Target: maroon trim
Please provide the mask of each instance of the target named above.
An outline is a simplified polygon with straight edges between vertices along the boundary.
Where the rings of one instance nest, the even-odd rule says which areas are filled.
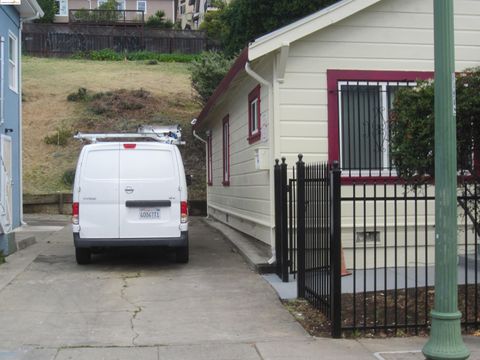
[[[339,137],[339,119],[338,96],[338,81],[401,81],[410,82],[418,80],[425,80],[434,78],[434,72],[412,71],[384,71],[362,70],[327,70],[328,109],[328,158],[330,163],[340,160]],[[368,182],[375,181],[383,181],[392,182],[396,181],[397,177],[388,176],[364,177],[356,177],[358,178],[367,179]],[[342,177],[342,183],[348,184],[354,182]]]
[[[212,153],[212,135],[207,136],[207,185],[212,187],[213,183],[213,172]]]
[[[223,179],[222,183],[225,187],[230,185],[230,133],[229,120],[229,116],[228,114],[224,117],[223,122],[222,130],[223,144],[223,153],[222,157],[223,163],[223,176],[222,174]],[[225,128],[227,125],[228,133],[227,131],[227,136],[225,138]],[[227,177],[225,177],[225,170],[227,170]],[[227,169],[225,168],[225,164],[227,165]],[[225,160],[225,153],[227,158]]]
[[[260,106],[260,92],[261,88],[259,84],[249,93],[248,98],[248,138],[249,145],[261,139],[261,124],[260,113],[261,115]],[[251,113],[251,103],[257,98],[257,128],[258,130],[256,134],[252,134],[251,121],[252,114]]]
[[[229,71],[222,80],[208,100],[201,112],[198,116],[196,124],[192,127],[195,129],[203,122],[220,97],[228,88],[230,84],[238,74],[238,73],[244,69],[246,64],[248,60],[248,47],[246,47],[240,54]]]

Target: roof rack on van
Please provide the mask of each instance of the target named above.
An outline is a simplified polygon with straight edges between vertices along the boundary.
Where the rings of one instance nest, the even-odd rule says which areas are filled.
[[[181,128],[179,125],[169,126],[151,126],[143,125],[138,128],[137,133],[83,133],[79,132],[73,137],[76,139],[89,141],[95,143],[100,140],[117,139],[150,139],[159,142],[177,145],[184,145],[185,141],[181,141]]]

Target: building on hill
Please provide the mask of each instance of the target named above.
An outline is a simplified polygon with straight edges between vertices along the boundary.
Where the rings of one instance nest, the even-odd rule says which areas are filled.
[[[389,163],[388,136],[381,135],[388,133],[388,113],[395,86],[412,84],[418,79],[432,78],[434,68],[433,1],[359,0],[344,0],[255,40],[243,51],[198,116],[195,129],[207,139],[207,194],[209,215],[234,228],[274,247],[275,230],[274,179],[273,171],[274,159],[285,157],[288,165],[294,165],[300,152],[306,162],[338,160],[343,170],[348,170],[354,143],[372,144],[380,141],[382,146],[367,148],[365,155],[380,161],[384,165]],[[458,0],[455,4],[456,67],[458,71],[480,65],[480,1]],[[344,131],[348,124],[341,119],[353,118],[347,114],[358,114],[364,124],[375,124],[382,131],[370,133],[368,140],[354,125],[350,134]],[[354,98],[345,95],[356,93],[370,104],[377,103],[382,116],[374,115],[363,108],[363,116]],[[373,178],[370,171],[362,171],[366,165],[356,161],[357,175],[363,177],[367,185]],[[392,179],[391,173],[376,169],[376,179]],[[355,240],[343,243],[348,263],[348,248]],[[351,218],[341,223],[343,227],[351,226]],[[362,86],[370,89],[360,94]]]
[[[126,10],[129,12],[125,15],[129,18],[132,18],[132,14],[135,14],[134,11],[144,11],[144,20],[153,15],[158,11],[164,11],[165,15],[165,19],[175,22],[176,16],[176,0],[117,0],[117,10]],[[69,10],[75,10],[84,9],[93,10],[98,8],[101,4],[106,2],[108,0],[57,0],[57,13],[55,17],[55,22],[60,23],[69,23]]]
[[[21,34],[22,22],[35,19],[44,15],[36,0],[22,0],[20,5],[0,5],[0,108],[0,249],[5,254],[14,251],[12,231],[21,225],[22,217],[22,153],[21,149],[22,145],[21,101],[22,97],[21,76]]]
[[[187,29],[198,30],[205,17],[205,14],[211,11],[217,11],[217,9],[214,5],[212,0],[179,0],[178,3],[177,20],[179,20],[181,24],[181,29]],[[226,3],[228,3],[232,0],[222,0]]]

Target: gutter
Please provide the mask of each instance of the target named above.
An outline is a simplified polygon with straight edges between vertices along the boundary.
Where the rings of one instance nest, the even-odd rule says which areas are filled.
[[[269,109],[268,113],[269,117],[269,132],[270,152],[271,164],[274,164],[274,139],[273,134],[274,130],[274,126],[273,122],[274,118],[273,86],[273,84],[261,76],[252,69],[249,60],[245,64],[245,70],[248,75],[254,79],[268,88],[269,105]],[[275,243],[275,237],[273,236],[273,232],[271,232],[271,245],[272,257],[268,260],[268,264],[272,264],[276,262]],[[272,186],[270,186],[271,208],[271,220],[275,210],[273,198],[274,193],[273,192]],[[270,184],[273,184],[273,173],[274,172],[270,171]],[[269,224],[269,228],[273,230],[272,224]]]

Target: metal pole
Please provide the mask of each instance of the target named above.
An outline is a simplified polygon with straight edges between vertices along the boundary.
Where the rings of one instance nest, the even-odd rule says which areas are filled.
[[[297,273],[297,294],[298,298],[305,298],[305,163],[302,161],[303,155],[299,153],[298,157],[299,159],[297,163]]]
[[[435,56],[435,297],[434,308],[431,313],[432,323],[430,338],[423,350],[423,354],[429,359],[467,359],[470,354],[463,342],[461,335],[461,314],[458,310],[457,299],[457,229],[457,196],[456,128],[455,85],[454,32],[453,0],[434,0],[434,34]]]
[[[332,331],[332,337],[337,338],[341,338],[341,265],[342,261],[341,252],[341,185],[340,178],[341,172],[338,161],[334,161],[332,168],[329,173],[330,179],[330,222],[330,258],[331,280],[331,309]]]
[[[282,282],[289,282],[288,263],[288,222],[287,191],[287,170],[286,158],[282,156],[282,162],[280,166],[281,170],[281,208],[277,210],[279,210],[281,214],[281,276]]]

